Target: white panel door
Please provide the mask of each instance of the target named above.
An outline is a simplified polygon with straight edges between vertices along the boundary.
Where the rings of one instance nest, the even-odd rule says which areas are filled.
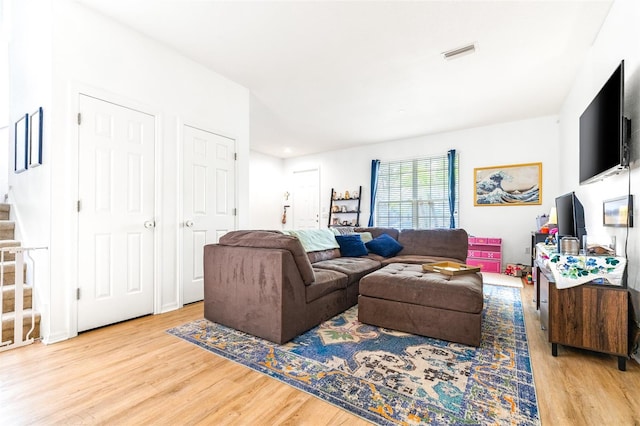
[[[312,170],[294,172],[293,212],[294,224],[293,229],[315,229],[319,228],[319,172],[316,168]]]
[[[183,216],[184,220],[183,235],[183,304],[202,300],[204,296],[203,277],[203,249],[206,244],[217,243],[220,237],[231,230],[235,229],[235,140],[190,126],[183,126]]]
[[[78,273],[79,290],[78,311],[78,332],[152,313],[154,305],[154,167],[155,120],[153,116],[118,105],[80,94],[79,104],[82,120],[79,126],[79,154]]]

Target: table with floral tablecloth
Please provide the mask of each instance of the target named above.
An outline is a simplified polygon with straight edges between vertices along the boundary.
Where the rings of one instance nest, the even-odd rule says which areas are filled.
[[[617,256],[566,255],[558,253],[556,245],[546,245],[543,243],[536,244],[536,261],[539,266],[552,274],[558,289],[563,289],[572,287],[587,283],[596,284],[603,284],[619,286],[624,286],[623,277],[626,264],[626,258]]]

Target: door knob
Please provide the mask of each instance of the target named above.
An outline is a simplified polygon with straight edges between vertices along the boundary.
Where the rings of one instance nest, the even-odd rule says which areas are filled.
[[[153,221],[145,221],[144,223],[144,227],[148,229],[155,228],[155,222]]]
[[[194,222],[192,220],[188,220],[185,222],[185,226],[189,228],[192,228],[194,226]]]

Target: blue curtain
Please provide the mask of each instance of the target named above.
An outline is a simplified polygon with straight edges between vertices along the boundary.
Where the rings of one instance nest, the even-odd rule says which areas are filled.
[[[376,201],[377,189],[377,184],[378,176],[380,165],[380,160],[372,160],[371,165],[371,183],[370,192],[371,196],[370,203],[370,215],[368,223],[370,227],[374,225],[374,214]]]
[[[456,153],[455,149],[453,149],[448,151],[447,155],[448,161],[448,176],[449,198],[448,196],[450,215],[450,223],[449,228],[456,228],[454,212],[455,214],[455,202],[456,198],[455,183],[456,179],[455,172],[455,165]]]

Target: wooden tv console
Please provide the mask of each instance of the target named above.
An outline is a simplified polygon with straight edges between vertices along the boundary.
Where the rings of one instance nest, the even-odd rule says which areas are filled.
[[[536,276],[540,294],[539,299],[541,326],[552,345],[552,355],[557,357],[557,345],[559,344],[611,354],[618,357],[618,370],[625,371],[628,354],[629,330],[629,298],[627,289],[623,287],[594,284],[585,284],[561,290],[557,289],[553,277],[543,271],[536,263]]]

